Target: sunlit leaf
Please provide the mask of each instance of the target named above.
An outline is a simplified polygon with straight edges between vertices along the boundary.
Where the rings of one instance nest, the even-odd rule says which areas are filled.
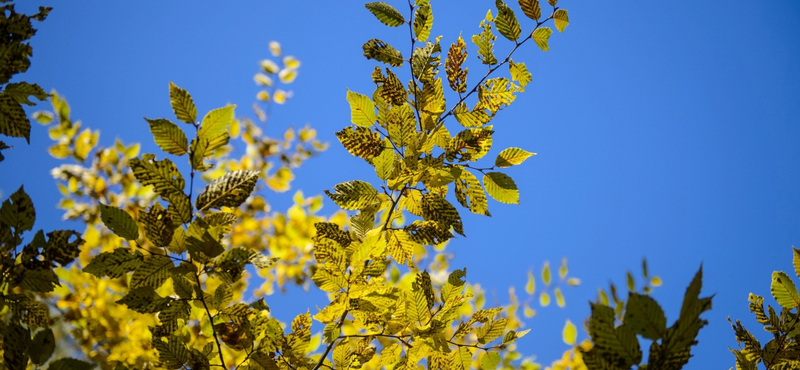
[[[562,334],[562,340],[568,345],[575,345],[577,338],[577,329],[575,325],[569,320],[567,320],[563,329]]]
[[[195,204],[196,208],[200,211],[208,209],[227,207],[238,207],[248,198],[254,189],[260,172],[254,171],[236,170],[238,171],[229,172],[207,185],[203,191],[197,198]]]
[[[515,41],[519,38],[521,31],[520,25],[512,9],[505,4],[502,0],[496,0],[496,5],[498,12],[495,22],[498,32],[511,41]]]
[[[558,9],[553,15],[555,27],[560,31],[558,32],[563,32],[568,25],[569,24],[568,11],[564,9]]]
[[[377,118],[375,112],[374,105],[371,99],[365,95],[353,92],[348,89],[347,92],[347,101],[349,102],[351,110],[351,122],[362,127],[371,127]]]
[[[365,6],[379,21],[388,26],[393,27],[399,26],[405,23],[405,20],[400,12],[390,5],[383,2],[373,2],[365,4]]]
[[[396,49],[390,45],[378,39],[371,39],[362,46],[364,52],[364,56],[368,59],[373,59],[397,67],[401,66],[403,63],[403,58],[401,53]]]
[[[416,36],[417,41],[424,42],[428,39],[432,28],[433,20],[433,15],[431,7],[429,4],[423,4],[416,8],[414,18],[413,29]]]
[[[197,111],[194,103],[189,93],[185,90],[170,82],[169,89],[170,87],[170,101],[174,112],[176,116],[180,121],[191,124],[195,124],[197,117]]]
[[[153,120],[145,118],[149,125],[156,143],[161,149],[170,154],[181,156],[187,153],[188,149],[188,143],[185,133],[178,126],[166,119],[155,119]]]
[[[774,271],[772,277],[771,292],[776,301],[783,307],[787,309],[793,309],[800,306],[800,296],[798,295],[798,291],[791,279],[788,275],[781,271]]]
[[[549,47],[548,42],[549,38],[553,31],[548,27],[542,27],[537,29],[532,33],[532,37],[535,43],[539,46],[541,50],[545,51],[549,51]]]

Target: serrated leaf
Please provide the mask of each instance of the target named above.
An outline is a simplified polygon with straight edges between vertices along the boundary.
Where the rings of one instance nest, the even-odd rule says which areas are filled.
[[[227,207],[235,208],[240,206],[250,195],[254,189],[258,179],[259,171],[236,170],[228,173],[208,184],[203,191],[197,198],[195,204],[199,212],[208,209]]]
[[[0,210],[0,221],[7,226],[14,228],[15,232],[19,234],[23,232],[32,230],[35,220],[35,208],[31,199],[24,190],[24,186],[19,186],[21,187],[2,203]]]
[[[557,9],[553,15],[555,27],[557,28],[559,32],[563,32],[568,25],[569,24],[568,11],[564,9]]]
[[[168,308],[173,299],[168,297],[162,297],[156,293],[152,286],[143,286],[130,290],[126,295],[116,302],[118,304],[124,304],[130,309],[140,313],[156,313]]]
[[[489,65],[493,65],[499,63],[493,53],[493,44],[496,38],[491,30],[491,22],[493,21],[493,17],[489,9],[485,19],[481,21],[480,26],[484,30],[478,35],[473,35],[472,38],[473,43],[479,48],[478,53],[482,63]]]
[[[498,12],[495,22],[498,32],[511,41],[517,41],[520,35],[521,31],[520,25],[512,9],[507,6],[502,0],[496,0],[496,5]]]
[[[153,347],[158,351],[160,361],[162,365],[170,369],[177,369],[183,367],[185,363],[189,361],[190,357],[190,353],[181,339],[176,336],[171,336],[167,338],[167,342],[163,342],[162,338],[154,337],[152,343]]]
[[[27,368],[28,362],[28,343],[30,339],[29,329],[23,327],[16,322],[12,321],[2,327],[3,340],[2,344],[3,354],[3,363],[8,370],[23,370]]]
[[[519,204],[519,192],[515,183],[510,177],[502,173],[496,172],[488,172],[483,178],[483,182],[487,193],[493,198],[501,203],[512,204]]]
[[[32,106],[37,105],[29,99],[32,96],[41,101],[47,100],[48,94],[37,84],[30,84],[26,82],[20,82],[18,83],[10,83],[5,86],[3,93],[8,95],[18,103]]]
[[[49,363],[48,370],[90,370],[95,369],[96,365],[88,362],[71,358],[62,358]]]
[[[403,103],[405,104],[392,106],[388,114],[388,119],[387,128],[389,138],[400,148],[410,145],[414,136],[417,122],[413,110],[410,105]]]
[[[466,84],[468,72],[468,68],[462,68],[463,64],[466,60],[467,56],[467,50],[463,39],[460,34],[459,37],[455,43],[451,44],[445,65],[445,69],[449,85],[453,91],[460,93],[466,92]]]
[[[487,198],[482,186],[476,177],[471,172],[464,170],[461,174],[458,179],[455,180],[455,185],[454,189],[456,198],[462,206],[469,208],[471,212],[488,216],[491,216],[488,210]]]
[[[479,102],[475,109],[488,109],[494,115],[502,108],[510,105],[516,99],[515,93],[523,90],[507,79],[502,77],[487,80],[483,85],[479,86],[478,95]]]
[[[101,213],[100,217],[105,226],[117,235],[126,239],[127,240],[137,240],[139,235],[139,228],[132,216],[123,210],[114,206],[110,206],[100,203],[99,206]]]
[[[527,68],[524,62],[516,63],[512,60],[509,61],[509,69],[512,80],[518,82],[524,91],[527,84],[532,81],[532,75],[527,69]]]
[[[335,186],[332,192],[325,190],[325,193],[338,205],[342,208],[348,210],[355,210],[364,208],[379,201],[377,190],[373,188],[370,184],[359,180],[341,183]]]
[[[373,2],[365,4],[365,7],[382,23],[391,27],[396,27],[405,23],[405,19],[400,12],[390,5],[384,2]]]
[[[43,293],[46,292],[50,292],[54,290],[55,286],[59,285],[59,281],[58,277],[53,270],[49,269],[35,270],[28,269],[21,265],[16,265],[20,267],[15,268],[17,274],[21,279],[17,285],[24,290]]]
[[[233,292],[228,285],[223,283],[216,288],[214,292],[212,304],[217,310],[223,310],[229,305],[233,298]]]
[[[401,66],[403,63],[403,58],[401,53],[396,49],[390,45],[378,39],[372,39],[361,46],[364,52],[363,55],[368,59],[373,59],[397,67]]]
[[[186,123],[193,124],[196,122],[197,115],[197,111],[193,101],[189,93],[185,90],[170,82],[170,100],[172,108],[177,118],[181,121]]]
[[[512,147],[504,150],[499,153],[495,161],[495,166],[503,168],[510,167],[514,165],[518,165],[524,162],[528,158],[537,154],[535,153],[531,153],[519,148]]]
[[[343,129],[335,134],[345,148],[354,156],[366,159],[371,159],[380,154],[385,148],[384,143],[380,136],[380,134],[364,127],[355,127],[351,126]]]
[[[215,109],[207,113],[204,117],[201,123],[200,128],[197,133],[197,137],[200,139],[208,139],[210,143],[215,138],[221,135],[227,131],[228,126],[234,117],[234,110],[237,105],[229,105],[224,107]]]
[[[589,333],[592,340],[600,353],[612,364],[618,368],[629,368],[633,365],[639,364],[642,357],[642,353],[635,333],[625,324],[619,326],[615,328],[615,318],[613,309],[607,306],[590,303],[592,312],[589,327]]]
[[[368,96],[353,92],[348,89],[347,92],[347,101],[349,102],[351,110],[351,122],[362,127],[371,127],[377,118],[375,112],[374,104]]]
[[[145,212],[141,211],[139,215],[140,222],[144,224],[145,234],[150,241],[157,247],[162,247],[166,246],[172,241],[175,228],[169,215],[169,212],[162,207],[159,203],[155,203],[150,209],[151,210]]]
[[[422,217],[427,221],[434,221],[439,224],[442,230],[449,230],[451,226],[455,232],[464,235],[463,230],[462,220],[455,207],[440,194],[430,192],[423,195],[421,204],[422,206]]]
[[[157,161],[154,154],[144,154],[141,159],[137,158],[131,158],[129,164],[137,180],[144,186],[152,185],[155,192],[166,199],[173,194],[183,194],[183,190],[185,186],[185,181],[175,165],[168,159]]]
[[[149,286],[157,289],[169,278],[171,271],[175,267],[170,257],[162,255],[151,255],[143,261],[143,262],[135,271],[131,278],[130,285],[133,289],[140,286]]]
[[[800,278],[800,250],[799,250],[793,246],[792,248],[793,250],[793,265],[797,276]]]
[[[566,344],[571,346],[575,344],[577,339],[577,329],[573,323],[568,319],[566,322],[562,332],[562,339]]]
[[[31,362],[37,365],[42,365],[51,357],[55,349],[56,341],[53,332],[50,328],[46,328],[37,332],[33,338],[29,346],[29,355]]]
[[[532,33],[532,37],[535,43],[539,46],[541,50],[545,51],[549,51],[549,47],[548,42],[549,38],[553,31],[548,27],[542,27],[537,29]]]
[[[330,271],[324,268],[319,268],[310,279],[322,290],[328,292],[336,292],[348,287],[347,279],[337,271]]]
[[[30,133],[31,127],[30,122],[21,105],[12,97],[5,93],[0,93],[0,134],[12,137],[20,137],[25,138],[28,143],[30,143]]]
[[[631,292],[629,295],[626,305],[624,321],[629,328],[635,333],[652,340],[662,339],[667,330],[665,314],[660,306],[654,299],[649,296]]]
[[[138,268],[144,262],[144,255],[138,251],[129,254],[130,248],[118,248],[111,252],[103,252],[93,258],[87,266],[83,268],[83,271],[91,274],[99,278],[107,276],[112,279],[118,278],[129,272]]]
[[[520,6],[526,16],[534,20],[539,20],[541,16],[541,10],[540,5],[538,0],[517,0]]]
[[[455,108],[453,112],[456,119],[461,125],[468,128],[481,127],[492,119],[485,111],[485,109],[478,108],[470,111],[463,102]]]
[[[155,119],[153,120],[145,118],[149,125],[152,134],[157,145],[164,151],[170,154],[181,156],[187,153],[188,149],[188,142],[185,133],[177,125],[166,119]]]
[[[391,176],[394,168],[395,156],[394,149],[387,149],[382,150],[381,154],[373,158],[373,163],[377,176],[382,180],[388,180]]]
[[[174,230],[172,239],[167,246],[167,250],[173,253],[181,254],[186,251],[185,231],[183,227],[179,227]]]
[[[791,279],[788,275],[781,271],[775,271],[772,276],[771,291],[772,295],[781,306],[787,309],[792,309],[800,307],[800,296],[798,295],[798,291]]]
[[[481,358],[481,370],[495,370],[501,361],[501,356],[497,353],[493,351],[487,351]]]
[[[501,336],[507,325],[508,322],[506,318],[501,318],[497,320],[492,320],[486,323],[482,326],[478,328],[477,333],[477,338],[479,343],[484,344],[489,343]]]
[[[413,28],[417,41],[424,42],[428,39],[432,28],[433,16],[432,10],[430,4],[422,4],[415,10]]]

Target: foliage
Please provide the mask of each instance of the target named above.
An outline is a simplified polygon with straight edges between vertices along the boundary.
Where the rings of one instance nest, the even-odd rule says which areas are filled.
[[[32,106],[37,103],[30,101],[31,96],[39,100],[45,100],[48,96],[40,86],[22,81],[20,82],[8,83],[14,75],[27,71],[30,65],[30,57],[33,53],[31,46],[25,42],[35,35],[36,30],[32,25],[32,21],[43,21],[47,16],[52,8],[48,7],[39,7],[39,12],[32,15],[17,13],[13,4],[2,5],[0,17],[0,49],[2,53],[0,60],[0,85],[4,85],[0,94],[0,134],[7,136],[25,138],[29,144],[31,127],[30,121],[23,109],[22,104]],[[0,163],[4,158],[2,150],[12,148],[0,140]]]
[[[756,321],[764,326],[764,330],[772,334],[772,338],[762,347],[760,341],[737,320],[735,324],[728,319],[735,333],[739,349],[729,349],[736,356],[736,369],[757,369],[759,363],[763,363],[766,369],[796,369],[800,367],[798,337],[800,330],[798,323],[798,309],[800,309],[800,300],[796,286],[790,277],[784,271],[775,271],[772,275],[772,280],[770,288],[773,297],[781,307],[780,315],[770,304],[765,312],[763,302],[765,298],[751,293],[748,298],[750,311],[755,315]],[[793,247],[793,263],[796,275],[800,278],[800,250]]]

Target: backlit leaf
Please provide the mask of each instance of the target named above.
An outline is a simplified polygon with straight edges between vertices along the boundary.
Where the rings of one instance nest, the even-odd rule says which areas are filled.
[[[556,300],[557,307],[564,308],[566,305],[565,299],[561,290],[559,286],[554,289],[554,293]]]
[[[335,134],[345,148],[354,156],[366,159],[371,159],[381,153],[384,149],[384,143],[380,136],[380,134],[364,127],[355,127],[351,126],[343,129]]]
[[[532,75],[527,69],[527,68],[524,62],[516,63],[511,59],[509,62],[509,69],[512,80],[518,82],[523,89],[525,88],[528,83],[532,81]]]
[[[480,26],[484,30],[478,35],[473,35],[472,38],[473,43],[479,48],[478,51],[479,57],[483,64],[492,65],[497,64],[497,60],[493,53],[493,44],[497,37],[491,32],[493,17],[490,9],[485,19],[481,21]]]
[[[183,341],[176,336],[171,336],[166,339],[166,343],[162,338],[154,337],[152,341],[152,345],[158,352],[159,356],[159,360],[164,367],[171,369],[178,369],[184,366],[185,363],[189,361],[190,357],[190,353]]]
[[[558,32],[563,32],[568,25],[569,24],[568,11],[564,9],[558,9],[553,15],[555,27],[560,31]]]
[[[196,122],[197,115],[197,111],[193,101],[189,93],[185,90],[175,85],[174,83],[170,82],[170,101],[174,112],[179,120],[186,123],[193,124]]]
[[[165,119],[155,119],[153,120],[145,118],[149,125],[156,143],[161,149],[170,154],[181,156],[187,153],[188,149],[188,143],[184,132],[176,125],[170,121]]]
[[[539,296],[539,300],[540,306],[545,307],[549,306],[549,305],[551,301],[550,295],[546,292],[541,292]]]
[[[525,286],[525,290],[527,294],[532,295],[535,293],[535,277],[532,270],[529,270],[527,276],[527,282]]]
[[[483,180],[486,191],[490,196],[501,203],[512,204],[519,204],[519,192],[517,187],[513,180],[508,176],[502,173],[496,172],[490,172],[485,174]]]
[[[201,139],[208,139],[210,143],[215,138],[227,131],[228,126],[234,118],[234,110],[237,105],[229,105],[224,107],[212,110],[205,115],[201,123],[200,128],[197,133],[197,137]]]
[[[642,353],[635,333],[625,324],[619,326],[615,328],[615,318],[613,309],[607,306],[590,303],[592,312],[589,329],[589,333],[593,342],[599,351],[607,359],[613,359],[612,364],[618,368],[629,368],[633,365],[639,364],[642,357]]]
[[[498,32],[511,41],[515,41],[519,38],[521,31],[520,25],[512,9],[507,6],[502,0],[496,0],[496,5],[498,12],[495,22]]]
[[[103,252],[93,258],[88,265],[84,267],[83,271],[99,277],[107,276],[112,279],[118,278],[130,271],[137,269],[144,262],[144,256],[141,252],[137,251],[130,253],[131,248],[118,248],[111,252]]]
[[[382,180],[388,180],[393,172],[395,159],[395,153],[393,149],[384,149],[379,156],[374,157],[373,162],[377,176]]]
[[[462,68],[463,64],[466,60],[467,56],[467,49],[462,37],[459,35],[457,41],[450,46],[445,66],[446,73],[449,85],[453,91],[460,93],[466,92],[466,85],[468,72],[468,68]]]
[[[787,309],[793,309],[800,306],[800,296],[798,296],[798,291],[791,279],[788,275],[781,271],[774,271],[772,277],[771,292],[776,301],[783,307]]]
[[[378,39],[371,39],[362,46],[364,52],[364,56],[368,59],[373,59],[397,67],[401,66],[403,63],[403,58],[401,53],[396,49],[390,45]]]
[[[800,277],[800,250],[799,250],[793,246],[792,248],[793,250],[793,265],[797,276]]]
[[[228,207],[234,208],[240,206],[250,195],[254,189],[259,175],[258,171],[237,170],[228,173],[208,184],[203,191],[197,198],[195,202],[196,208],[200,211],[217,208]]]
[[[528,158],[537,154],[535,153],[531,153],[519,148],[512,148],[514,147],[503,150],[499,153],[495,161],[495,166],[503,168],[510,167],[514,165],[518,165],[524,162]]]
[[[501,361],[501,356],[497,353],[493,351],[487,351],[481,358],[481,370],[495,370]]]
[[[377,190],[373,188],[370,184],[359,180],[341,183],[335,186],[332,192],[326,190],[325,193],[338,205],[343,209],[352,210],[361,209],[378,201],[378,195]]]
[[[406,22],[402,14],[389,4],[382,2],[373,2],[365,4],[365,6],[379,21],[388,26],[396,27],[401,25]]]
[[[0,93],[0,134],[12,137],[20,137],[25,138],[28,143],[30,143],[30,133],[31,127],[30,122],[22,107],[14,98],[9,95],[4,93]]]
[[[100,203],[101,219],[108,228],[117,235],[126,239],[127,240],[137,240],[139,235],[139,228],[132,216],[122,209]]]
[[[487,198],[482,186],[476,177],[471,172],[464,170],[461,174],[458,179],[455,180],[455,185],[454,189],[456,198],[462,206],[469,208],[471,212],[488,216],[491,216],[488,210]]]
[[[548,27],[542,27],[537,29],[532,33],[532,37],[535,43],[539,46],[541,50],[545,51],[549,51],[549,47],[548,42],[549,38],[553,31]]]
[[[347,92],[347,101],[349,102],[351,110],[351,122],[362,127],[371,127],[377,118],[375,112],[374,105],[371,99],[365,95],[353,92],[348,89]]]
[[[157,289],[169,278],[171,270],[175,267],[170,257],[162,255],[150,255],[133,273],[130,284],[133,289],[140,286],[149,286]]]
[[[417,41],[424,42],[428,39],[432,28],[433,19],[433,15],[431,7],[429,4],[423,4],[416,8],[414,18],[413,29],[416,36]]]
[[[138,158],[131,158],[129,164],[137,180],[144,186],[152,185],[156,193],[166,199],[172,194],[176,193],[183,194],[183,190],[185,186],[184,180],[177,168],[170,160],[166,159],[159,161],[155,160],[155,155],[151,154],[144,154],[141,160]]]
[[[534,20],[538,21],[541,16],[541,10],[540,5],[538,0],[518,0],[519,4],[525,15]]]

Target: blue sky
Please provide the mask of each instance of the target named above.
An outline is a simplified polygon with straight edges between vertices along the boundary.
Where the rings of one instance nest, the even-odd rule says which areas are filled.
[[[796,1],[748,2],[694,1],[691,5],[646,1],[591,2],[562,0],[559,5],[569,10],[571,23],[565,33],[551,36],[549,53],[528,44],[513,59],[526,62],[534,77],[526,92],[495,119],[494,151],[513,146],[539,153],[523,165],[507,171],[521,188],[521,205],[509,206],[490,201],[491,218],[463,214],[467,238],[456,239],[448,249],[456,253],[455,268],[468,267],[468,279],[497,292],[498,301],[504,302],[508,285],[523,286],[527,269],[568,256],[572,274],[583,279],[583,286],[567,291],[568,309],[545,308],[528,324],[535,334],[524,339],[520,348],[547,363],[567,348],[559,339],[565,317],[579,323],[589,312],[587,301],[611,279],[623,285],[626,269],[638,272],[642,257],[647,256],[652,271],[666,282],[654,295],[665,307],[670,322],[676,318],[685,287],[702,262],[705,273],[703,295],[715,294],[713,310],[705,316],[710,323],[701,333],[688,369],[734,365],[727,347],[737,345],[725,317],[737,318],[766,341],[747,308],[748,292],[768,296],[772,270],[791,271],[791,245],[800,245],[800,65],[800,6]],[[376,63],[362,57],[361,45],[370,38],[381,38],[408,53],[408,30],[383,27],[359,2],[266,1],[129,3],[50,1],[55,8],[32,41],[35,56],[24,79],[66,95],[75,118],[101,131],[101,145],[110,145],[116,137],[144,143],[144,151],[156,151],[143,117],[171,117],[167,88],[169,80],[190,91],[201,113],[228,103],[240,104],[239,114],[247,114],[258,89],[251,80],[260,60],[269,56],[268,41],[277,40],[303,63],[289,104],[274,109],[272,134],[311,123],[332,148],[300,169],[294,186],[314,195],[344,180],[375,179],[370,167],[341,149],[333,133],[350,123],[345,89],[371,94],[370,74]],[[0,179],[0,188],[7,196],[23,182],[38,208],[37,228],[63,228],[50,169],[60,164],[44,151],[50,143],[45,129],[34,124],[30,147],[16,139],[3,164],[4,172],[21,174]],[[441,35],[448,46],[461,32],[468,41],[493,1],[434,1],[434,35]],[[285,317],[325,301],[315,296],[286,305]],[[290,194],[269,197],[278,210],[290,204]],[[504,55],[509,46],[498,39],[498,54]],[[35,3],[19,4],[20,10],[33,11]],[[470,58],[475,74],[479,67],[472,52]],[[399,9],[406,9],[405,2],[391,1]],[[324,212],[333,212],[333,203],[327,202]],[[515,2],[508,3],[522,16]]]

